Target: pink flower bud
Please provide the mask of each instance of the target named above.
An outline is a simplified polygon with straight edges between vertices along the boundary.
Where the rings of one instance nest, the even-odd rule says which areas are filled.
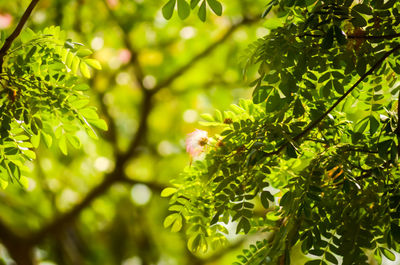
[[[196,129],[195,131],[189,134],[186,140],[186,150],[190,155],[191,157],[195,157],[200,155],[204,151],[206,146],[208,142],[208,134],[207,132],[202,130]]]

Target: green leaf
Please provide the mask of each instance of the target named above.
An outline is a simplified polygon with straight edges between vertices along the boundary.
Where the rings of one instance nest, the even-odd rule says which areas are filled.
[[[33,39],[37,36],[36,33],[29,28],[25,28],[22,32],[20,38],[23,43],[26,43],[32,40]]]
[[[201,234],[197,233],[196,236],[191,236],[188,241],[187,246],[188,244],[188,249],[194,252],[198,250],[201,246],[201,238],[202,240]]]
[[[36,159],[36,155],[35,152],[32,151],[28,149],[24,150],[21,150],[21,152],[25,155],[31,160],[32,160]]]
[[[337,259],[334,255],[329,252],[325,252],[325,257],[327,261],[331,262],[331,263],[336,265],[338,264],[338,260]]]
[[[304,106],[303,105],[300,99],[298,97],[295,101],[294,106],[293,113],[295,117],[299,117],[303,115],[305,112]]]
[[[73,88],[74,90],[81,91],[89,90],[91,88],[86,84],[82,83],[82,84],[75,85]]]
[[[66,134],[66,137],[68,141],[74,148],[79,149],[81,145],[80,139],[76,136],[74,135]]]
[[[98,119],[98,115],[96,111],[93,108],[89,107],[88,108],[80,109],[79,112],[82,116],[83,115],[86,119],[91,120],[96,120]]]
[[[80,66],[79,64],[80,70],[81,72],[84,77],[89,79],[91,76],[90,71],[87,64],[85,62],[81,61]]]
[[[64,135],[62,135],[59,140],[58,143],[58,145],[61,151],[64,155],[68,155],[68,151],[66,141],[66,139]]]
[[[392,236],[395,241],[399,243],[400,241],[400,227],[394,222],[391,223],[391,227],[390,231]]]
[[[85,57],[91,55],[93,52],[89,49],[79,49],[76,53],[77,56],[81,57]]]
[[[323,49],[328,49],[332,47],[333,46],[334,34],[334,26],[330,27],[325,36],[322,42],[321,47]]]
[[[28,178],[27,178],[23,176],[21,176],[19,180],[19,182],[22,186],[23,188],[27,189],[29,186],[29,182]]]
[[[372,115],[370,115],[369,118],[370,129],[370,133],[371,135],[375,134],[375,133],[378,129],[380,124],[378,120]]]
[[[356,68],[357,74],[358,72],[359,76],[362,76],[366,71],[367,62],[365,58],[364,57],[360,57],[357,62]]]
[[[177,192],[177,189],[176,188],[168,187],[164,189],[161,193],[161,197],[168,197],[172,195]]]
[[[200,1],[201,0],[191,0],[190,5],[191,9],[193,9],[197,6]]]
[[[206,20],[206,0],[203,0],[202,4],[201,4],[199,9],[198,12],[198,16],[201,21],[205,22]]]
[[[89,119],[88,122],[92,125],[104,131],[107,131],[108,130],[108,126],[106,122],[104,120],[100,119]]]
[[[392,261],[395,261],[396,260],[396,256],[389,250],[385,248],[379,248],[382,254],[388,259]]]
[[[80,109],[85,106],[89,104],[90,101],[87,99],[81,99],[71,102],[71,106],[72,106],[77,109]]]
[[[52,144],[52,141],[53,139],[51,135],[47,134],[46,133],[42,131],[41,134],[43,141],[44,139],[45,145],[48,147],[46,148],[50,148]]]
[[[84,59],[85,63],[95,69],[100,70],[102,69],[102,67],[99,61],[94,59],[85,59],[85,61]]]
[[[236,233],[236,234],[240,233],[241,229],[246,235],[250,230],[251,226],[249,220],[247,218],[243,217],[242,217],[237,226]]]
[[[367,22],[363,16],[359,13],[353,9],[351,12],[352,17],[351,22],[355,27],[365,27],[367,24]]]
[[[34,148],[38,148],[38,147],[40,143],[40,133],[37,135],[32,135],[31,139],[30,139],[32,144]]]
[[[340,27],[336,25],[334,25],[335,35],[337,42],[338,40],[339,45],[343,45],[347,43],[347,39],[346,36]]]
[[[303,264],[305,265],[326,265],[326,263],[322,260],[313,260],[309,261],[307,261],[307,262]]]
[[[393,140],[389,139],[391,140],[387,140],[380,142],[377,144],[379,156],[384,159],[386,159],[388,158],[389,148],[391,147]]]
[[[354,6],[353,6],[352,10],[354,10],[358,12],[359,13],[367,15],[372,15],[372,11],[371,7],[370,7],[366,4],[358,4]]]
[[[213,122],[215,121],[214,118],[211,114],[205,113],[203,114],[201,114],[200,117],[206,121]]]
[[[171,18],[175,7],[176,1],[177,0],[170,0],[163,6],[162,11],[163,17],[168,20]]]
[[[253,103],[258,104],[259,104],[265,101],[270,93],[273,89],[273,87],[271,86],[262,86],[255,88],[255,90],[253,92],[253,96],[252,94],[253,99]]]
[[[184,0],[177,0],[178,13],[179,17],[183,20],[185,19],[189,16],[190,12],[190,7],[188,3]]]
[[[209,5],[212,10],[216,15],[221,16],[222,14],[222,6],[220,2],[216,0],[207,0],[208,5]]]
[[[267,209],[269,208],[269,203],[268,198],[270,194],[268,191],[263,191],[260,196],[261,202],[264,208]]]
[[[174,213],[170,215],[166,217],[166,218],[164,221],[164,227],[167,228],[171,226],[171,231],[173,232],[177,232],[181,230],[182,226],[182,217],[181,215],[177,213]]]
[[[77,73],[80,62],[79,58],[77,57],[73,57],[71,67],[71,71],[74,75],[75,74]]]
[[[269,13],[271,10],[273,6],[271,3],[273,2],[271,2],[264,11],[261,16],[261,18],[265,18]]]
[[[339,80],[333,79],[333,87],[335,88],[336,92],[340,94],[340,95],[344,94],[344,89],[343,85],[338,81]]]
[[[330,95],[333,85],[333,84],[332,80],[328,81],[322,88],[322,96],[326,98],[328,98]]]

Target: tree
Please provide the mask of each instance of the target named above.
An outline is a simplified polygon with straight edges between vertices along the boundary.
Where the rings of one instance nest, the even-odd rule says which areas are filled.
[[[207,103],[222,108],[235,99],[234,94],[245,94],[236,62],[239,51],[247,45],[248,39],[243,37],[243,33],[253,37],[260,17],[249,6],[262,6],[263,1],[239,1],[226,11],[233,19],[219,19],[209,14],[207,24],[189,18],[190,24],[177,20],[167,23],[156,14],[161,13],[162,1],[154,1],[154,6],[140,1],[112,1],[82,0],[34,1],[19,0],[15,1],[0,1],[0,18],[14,18],[14,24],[8,27],[1,24],[2,48],[8,36],[13,36],[11,46],[3,51],[1,99],[2,167],[1,179],[4,190],[0,190],[0,239],[4,248],[0,248],[2,261],[13,264],[9,256],[18,264],[35,264],[45,261],[60,264],[120,264],[125,261],[139,259],[144,265],[161,261],[182,264],[208,264],[241,244],[236,243],[207,257],[197,256],[186,251],[182,238],[167,232],[161,226],[169,205],[159,197],[161,191],[189,160],[180,141],[195,125],[183,123],[182,114],[185,110],[186,121],[196,121],[195,103],[201,111],[211,110]],[[151,199],[143,202],[137,201],[140,193],[151,194]],[[102,64],[101,72],[80,65],[99,67],[94,58]],[[70,103],[86,105],[76,113]],[[105,129],[103,118],[108,123],[108,131],[104,132],[95,128]],[[13,142],[10,150],[6,150],[5,141]],[[30,28],[22,29],[23,24],[13,31],[20,21]],[[93,140],[87,137],[95,133],[100,140]],[[57,129],[59,122],[65,124],[60,133]],[[23,14],[27,7],[33,13],[29,16]],[[81,150],[74,149],[81,141]],[[8,172],[7,167],[12,161],[13,165]],[[233,36],[236,42],[227,43]],[[26,131],[16,130],[21,125]],[[233,35],[241,33],[240,38]],[[24,113],[28,115],[25,122]]]
[[[310,260],[304,264],[365,264],[374,259],[380,264],[383,257],[395,261],[394,251],[400,252],[399,164],[400,142],[399,104],[400,96],[398,83],[400,46],[398,41],[400,18],[398,1],[368,0],[361,1],[345,0],[273,0],[268,3],[263,15],[268,22],[270,12],[276,13],[275,26],[268,34],[251,45],[246,59],[249,67],[258,65],[258,77],[250,84],[254,86],[252,101],[243,100],[228,111],[215,111],[214,115],[202,116],[212,126],[218,126],[221,131],[211,138],[203,136],[197,143],[206,154],[204,159],[199,159],[186,169],[182,177],[174,180],[174,187],[165,189],[162,195],[170,196],[171,212],[163,224],[177,232],[186,224],[189,249],[207,251],[208,247],[224,243],[227,225],[234,221],[237,225],[236,233],[247,234],[258,231],[270,231],[266,238],[250,246],[238,258],[237,264],[297,264],[293,258],[298,247]],[[180,9],[188,9],[188,4],[178,0],[178,13],[181,18],[187,17]],[[168,10],[175,1],[170,0],[163,9]],[[165,17],[170,17],[170,13],[164,12]],[[202,1],[211,5],[214,1]]]

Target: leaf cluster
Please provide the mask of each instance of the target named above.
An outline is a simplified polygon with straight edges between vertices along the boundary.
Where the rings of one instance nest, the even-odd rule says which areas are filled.
[[[10,181],[24,182],[23,174],[28,170],[25,165],[25,161],[35,159],[35,150],[42,140],[48,148],[56,138],[60,151],[66,155],[68,151],[67,143],[76,148],[80,147],[80,141],[76,134],[78,130],[84,129],[92,137],[97,138],[94,126],[106,131],[107,127],[105,122],[99,118],[94,107],[89,106],[89,98],[83,93],[90,88],[81,81],[79,74],[90,79],[90,67],[101,69],[99,62],[88,57],[92,52],[81,44],[67,39],[65,33],[57,27],[50,27],[36,33],[28,28],[21,35],[19,41],[15,43],[7,55],[0,82],[0,128],[1,132],[0,147],[0,184],[4,189]]]
[[[231,222],[237,223],[236,233],[248,233],[268,231],[273,235],[238,257],[238,264],[290,264],[291,250],[300,243],[302,252],[312,259],[305,264],[368,264],[367,248],[379,264],[384,256],[394,261],[393,251],[400,251],[398,193],[399,174],[398,165],[400,132],[398,104],[399,88],[397,84],[400,26],[399,3],[395,1],[367,1],[335,0],[325,1],[285,0],[269,2],[263,16],[272,10],[279,16],[285,18],[285,22],[252,45],[247,60],[247,65],[258,65],[258,78],[251,83],[254,89],[251,101],[243,101],[229,111],[203,116],[210,126],[219,126],[222,131],[216,136],[204,160],[198,161],[174,182],[174,192],[169,192],[172,214],[180,224],[174,227],[172,220],[164,225],[179,231],[186,220],[190,250],[206,250],[207,246],[226,233],[223,228]]]

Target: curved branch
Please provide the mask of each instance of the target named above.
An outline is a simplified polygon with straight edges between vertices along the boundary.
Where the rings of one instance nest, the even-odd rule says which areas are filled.
[[[216,49],[221,44],[227,40],[240,26],[253,23],[258,21],[262,16],[257,16],[254,18],[244,18],[240,23],[234,24],[226,31],[222,37],[207,47],[201,52],[188,61],[188,62],[179,68],[163,81],[158,84],[151,92],[156,93],[163,88],[167,87],[179,77],[186,72],[200,60],[208,55]]]
[[[4,61],[4,58],[8,51],[11,47],[12,44],[15,40],[20,34],[23,28],[31,14],[34,8],[40,0],[32,0],[31,2],[25,11],[19,22],[17,26],[9,37],[8,37],[0,50],[0,73],[2,73],[2,69]]]

